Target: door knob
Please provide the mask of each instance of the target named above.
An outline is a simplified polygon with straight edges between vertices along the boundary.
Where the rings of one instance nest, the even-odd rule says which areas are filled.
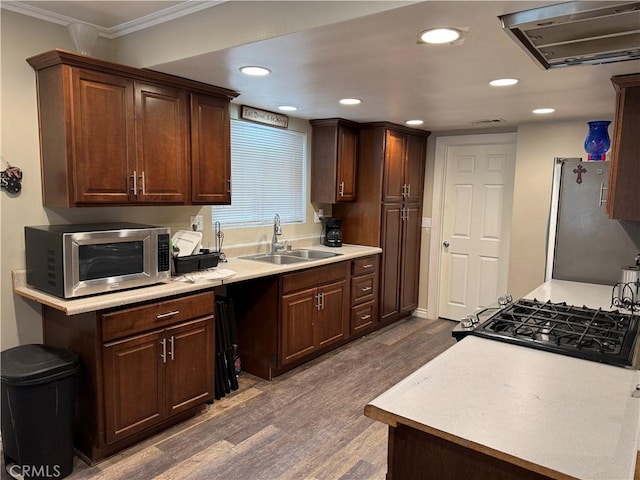
[[[442,245],[446,248],[448,248],[450,245],[451,244],[447,241],[444,241]]]

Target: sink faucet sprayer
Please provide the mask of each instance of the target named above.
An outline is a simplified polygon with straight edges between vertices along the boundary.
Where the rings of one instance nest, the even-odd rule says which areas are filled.
[[[277,253],[278,250],[284,249],[284,244],[278,242],[277,236],[282,235],[282,231],[280,217],[277,213],[274,218],[273,232],[272,243],[272,249],[271,253]]]

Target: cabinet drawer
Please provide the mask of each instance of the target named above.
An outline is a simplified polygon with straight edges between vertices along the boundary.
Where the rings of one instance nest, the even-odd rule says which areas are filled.
[[[378,262],[379,255],[375,255],[356,259],[352,260],[352,276],[357,276],[369,274],[377,272]]]
[[[376,273],[364,276],[356,277],[351,279],[351,304],[364,303],[362,302],[373,300],[377,292],[376,283],[377,278]]]
[[[299,272],[281,275],[281,293],[284,294],[298,290],[317,287],[317,286],[338,281],[347,277],[349,272],[349,262],[339,262],[341,263],[307,269]]]
[[[351,308],[351,332],[352,334],[360,330],[364,330],[375,322],[377,322],[377,303],[374,300]]]
[[[108,313],[102,315],[102,338],[105,342],[118,338],[177,323],[185,320],[207,316],[214,314],[214,293],[211,291],[198,294],[121,310]]]

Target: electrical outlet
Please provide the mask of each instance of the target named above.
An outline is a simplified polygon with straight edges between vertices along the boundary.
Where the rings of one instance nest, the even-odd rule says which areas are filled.
[[[324,214],[323,209],[319,209],[318,211],[314,211],[314,223],[321,223],[321,217],[322,219]]]
[[[201,215],[197,215],[195,216],[191,216],[190,219],[190,226],[191,230],[196,231],[203,231],[203,216]]]

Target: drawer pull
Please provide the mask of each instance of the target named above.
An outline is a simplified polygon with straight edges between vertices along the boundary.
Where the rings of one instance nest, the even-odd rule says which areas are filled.
[[[368,292],[372,290],[372,287],[370,286],[366,287],[361,288],[361,291],[364,292]]]
[[[373,267],[373,264],[366,264],[361,266],[362,269],[368,269]]]
[[[368,314],[366,315],[361,316],[361,320],[366,320],[372,317],[370,316],[372,315]]]
[[[173,311],[161,314],[158,314],[156,317],[158,320],[173,316],[177,315],[181,312],[178,310],[174,311]]]

